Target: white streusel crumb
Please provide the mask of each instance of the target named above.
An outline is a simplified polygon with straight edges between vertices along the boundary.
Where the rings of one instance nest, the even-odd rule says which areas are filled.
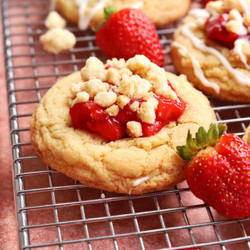
[[[212,2],[208,2],[206,5],[206,9],[210,12],[209,10],[212,9],[216,11],[218,13],[222,13],[222,9],[223,1],[210,1]]]
[[[100,60],[95,57],[91,57],[86,61],[86,65],[80,70],[81,76],[83,81],[85,81],[96,78],[100,79],[103,81],[105,80],[106,76],[106,71],[104,65]]]
[[[241,26],[239,22],[235,20],[230,20],[226,25],[226,29],[230,32],[238,33],[239,29],[240,31]]]
[[[112,105],[116,102],[117,98],[117,95],[113,92],[108,92],[102,91],[104,92],[98,92],[94,98],[94,102],[102,107],[108,107]]]
[[[121,80],[121,76],[119,70],[115,68],[110,68],[107,70],[106,77],[106,81],[113,84],[118,85],[119,85]]]
[[[114,105],[111,106],[105,110],[109,116],[117,116],[117,115],[119,112],[119,106],[114,104]]]
[[[223,3],[222,8],[222,12],[227,13],[231,10],[236,9],[234,10],[238,10],[240,13],[244,13],[245,11],[244,6],[243,8],[243,4],[240,3],[240,0],[224,0]],[[246,3],[246,5],[250,6],[250,0],[244,0]]]
[[[101,81],[103,80],[97,79],[92,79],[88,81],[87,81],[81,89],[89,94],[90,97],[94,97],[97,93],[102,92],[104,92],[108,90],[109,88],[109,84],[104,82]]]
[[[109,59],[106,64],[116,68],[121,69],[125,67],[126,67],[126,63],[125,59],[121,58],[123,59],[112,58],[111,60]]]
[[[84,91],[85,92],[81,92],[77,93],[77,94],[76,98],[78,103],[81,102],[87,102],[89,99],[89,94],[88,93]]]
[[[57,28],[62,28],[62,29],[66,27],[66,20],[59,15],[56,11],[51,11],[47,17],[45,21],[45,25],[48,29]]]
[[[123,109],[125,105],[126,105],[130,102],[130,98],[125,95],[119,95],[117,98],[117,103],[120,108]]]
[[[248,27],[250,27],[250,15],[247,15],[243,17],[243,23]]]
[[[51,53],[57,54],[63,51],[69,50],[73,48],[76,43],[76,39],[74,35],[74,34],[67,30],[59,28],[55,28],[48,30],[46,33],[41,36],[40,35],[40,40],[43,45],[44,50],[45,50]]]
[[[152,83],[153,89],[155,93],[164,97],[168,97],[174,100],[178,98],[177,97],[175,93],[170,87],[168,84],[168,82],[164,69],[159,67],[155,64],[151,62],[150,61],[149,59],[142,55],[138,55],[133,58],[129,59],[127,62],[127,66],[134,74],[138,74],[140,77],[145,79]]]
[[[135,112],[137,112],[139,109],[139,102],[138,101],[134,101],[130,106],[130,109]]]
[[[153,124],[155,122],[156,116],[155,109],[157,108],[158,102],[155,98],[151,98],[145,102],[142,103],[139,109],[138,114],[139,118],[144,122],[151,124]]]
[[[132,121],[128,122],[127,121],[126,127],[127,125],[127,134],[132,137],[134,138],[142,136],[142,127],[140,122]]]
[[[136,75],[134,75],[130,77],[126,75],[123,75],[123,77],[120,83],[119,88],[119,92],[123,94],[128,96],[129,98],[134,99],[138,98],[142,98],[147,95],[148,91],[152,88],[152,86],[149,81],[145,80],[147,79],[142,79],[140,76]]]

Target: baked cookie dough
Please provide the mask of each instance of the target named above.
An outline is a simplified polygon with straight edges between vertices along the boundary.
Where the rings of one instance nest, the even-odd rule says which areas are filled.
[[[53,4],[56,9],[69,20],[74,23],[79,24],[79,28],[84,29],[88,27],[95,28],[104,20],[103,11],[104,6],[114,5],[118,10],[130,7],[138,8],[145,12],[149,16],[153,22],[157,27],[161,27],[176,20],[185,15],[188,10],[190,6],[191,0],[174,0],[176,1],[168,0],[106,0],[93,0],[89,1],[69,0],[54,0]]]
[[[250,123],[245,131],[243,138],[244,141],[250,145]]]
[[[171,57],[174,65],[179,73],[185,74],[190,81],[198,88],[208,94],[224,100],[239,102],[250,102],[250,44],[249,40],[250,30],[250,0],[225,0],[221,1],[211,2],[206,5],[206,9],[196,9],[190,10],[189,14],[183,21],[176,31],[171,46]],[[226,26],[228,33],[232,31],[237,34],[242,34],[235,40],[232,49],[226,46],[207,38],[205,30],[206,22],[212,16],[215,20],[220,15],[224,15],[225,12],[229,16],[229,21]]]
[[[168,73],[151,62],[145,56],[137,56],[126,61],[114,59],[104,64],[94,57],[88,59],[84,68],[79,72],[74,73],[58,81],[45,95],[38,106],[32,117],[31,124],[31,141],[37,153],[46,164],[72,178],[78,180],[87,186],[118,193],[141,194],[149,192],[164,190],[184,180],[184,174],[187,163],[178,156],[175,150],[177,145],[185,144],[188,128],[194,134],[201,125],[208,128],[211,123],[215,122],[216,118],[207,98],[199,91],[193,88],[184,77]],[[106,80],[116,82],[116,69],[120,69],[126,76],[122,75],[123,79],[129,75],[139,77],[147,73],[147,78],[158,84],[170,82],[178,95],[188,106],[178,120],[164,127],[156,134],[149,137],[125,138],[115,141],[107,141],[96,134],[85,130],[74,129],[69,112],[76,99],[75,91],[78,82],[98,79],[101,83]],[[79,97],[86,100],[86,94]],[[159,86],[164,90],[163,84]],[[96,91],[95,87],[90,91]]]

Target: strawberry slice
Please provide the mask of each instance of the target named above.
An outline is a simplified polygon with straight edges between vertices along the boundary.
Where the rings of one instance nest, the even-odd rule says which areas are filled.
[[[233,218],[244,218],[250,215],[250,146],[247,144],[240,138],[232,134],[227,134],[223,135],[226,129],[226,125],[222,124],[213,124],[207,132],[202,126],[196,134],[196,138],[192,138],[189,130],[186,145],[177,147],[177,153],[184,159],[190,161],[186,170],[186,178],[190,188],[194,195],[201,199],[213,207],[221,214],[226,217]]]
[[[115,120],[114,118],[110,117],[109,119],[99,120],[94,120],[94,119],[88,122],[87,125],[88,127],[91,131],[96,132],[103,138],[107,140],[115,141],[125,136],[126,132],[125,126]]]

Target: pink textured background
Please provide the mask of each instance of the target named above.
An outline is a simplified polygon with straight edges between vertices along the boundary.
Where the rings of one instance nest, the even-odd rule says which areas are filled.
[[[1,109],[0,122],[0,169],[0,200],[1,204],[0,211],[0,249],[18,249],[17,230],[17,226],[15,214],[15,209],[14,204],[12,182],[12,172],[11,159],[10,142],[9,131],[8,116],[6,92],[6,83],[4,74],[3,51],[2,33],[0,33],[0,105]],[[1,32],[3,27],[0,27]]]

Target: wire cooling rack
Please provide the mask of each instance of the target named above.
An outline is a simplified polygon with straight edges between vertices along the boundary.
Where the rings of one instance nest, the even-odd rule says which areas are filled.
[[[77,35],[77,46],[70,52],[54,56],[44,52],[39,41],[39,36],[45,32],[44,21],[49,9],[49,1],[19,0],[1,0],[2,6],[2,17],[5,52],[5,56],[12,152],[14,186],[19,236],[19,244],[21,249],[118,249],[159,249],[163,248],[180,249],[187,249],[191,247],[202,247],[206,249],[250,249],[250,220],[229,220],[222,217],[211,208],[193,196],[185,182],[169,190],[137,196],[120,195],[89,188],[64,176],[43,163],[35,153],[30,142],[29,131],[29,124],[32,113],[46,91],[60,78],[81,68],[89,56],[96,56],[104,60],[106,59],[96,45],[94,35],[91,31],[83,32],[72,24],[67,25],[69,29]],[[227,123],[230,132],[242,136],[250,120],[250,104],[240,104],[221,101],[209,97],[219,122]],[[174,71],[168,56],[170,40],[176,26],[176,24],[157,30],[166,54],[166,70]]]

